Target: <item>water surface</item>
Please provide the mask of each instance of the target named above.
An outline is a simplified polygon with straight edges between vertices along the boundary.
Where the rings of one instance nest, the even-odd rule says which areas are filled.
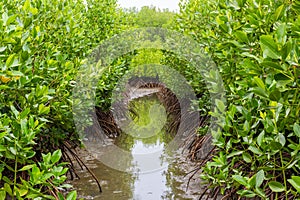
[[[187,181],[189,177],[185,175],[196,166],[186,159],[186,155],[182,155],[181,149],[171,151],[168,147],[174,136],[172,133],[166,133],[164,127],[168,118],[164,108],[156,98],[152,97],[144,97],[132,101],[130,105],[136,112],[130,114],[132,121],[124,129],[125,133],[113,141],[108,139],[105,145],[99,143],[98,146],[94,144],[94,148],[97,155],[89,155],[83,152],[83,156],[86,156],[86,162],[101,182],[103,192],[99,193],[96,183],[86,171],[82,171],[78,174],[83,178],[73,181],[72,183],[78,191],[80,197],[85,199],[124,200],[157,200],[162,199],[171,200],[176,199],[180,200],[197,199],[201,194],[199,182],[195,181],[196,176],[191,182],[190,189],[186,191]],[[100,161],[96,159],[99,154],[107,156],[105,158],[111,166],[107,166]],[[127,153],[126,156],[119,156],[123,154],[110,150],[116,147]]]

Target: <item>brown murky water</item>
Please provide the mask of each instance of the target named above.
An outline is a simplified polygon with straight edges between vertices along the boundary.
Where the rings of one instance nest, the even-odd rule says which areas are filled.
[[[79,198],[88,199],[117,200],[158,200],[162,199],[169,200],[191,200],[198,199],[201,194],[201,190],[202,186],[197,175],[190,181],[189,190],[186,189],[189,176],[186,174],[195,168],[195,163],[186,159],[186,155],[182,154],[181,149],[169,150],[168,145],[173,139],[169,134],[162,131],[161,124],[165,123],[165,114],[160,104],[157,100],[149,99],[139,99],[136,106],[139,110],[140,117],[134,120],[134,128],[129,134],[125,134],[116,139],[115,141],[107,140],[104,145],[100,143],[96,143],[90,144],[88,148],[89,152],[85,151],[80,152],[82,157],[85,159],[87,166],[89,166],[100,181],[103,192],[99,193],[97,185],[91,176],[87,171],[83,170],[78,173],[81,178],[71,182],[77,190]],[[123,157],[121,153],[117,153],[120,151],[111,151],[116,147],[128,153]],[[99,155],[106,155],[105,159],[99,157]]]
[[[85,170],[79,171],[78,175],[82,178],[72,181],[73,186],[77,189],[79,198],[87,199],[120,200],[157,200],[162,199],[171,200],[175,199],[182,200],[191,200],[198,199],[201,194],[201,184],[197,178],[197,174],[190,182],[188,190],[186,189],[189,176],[185,175],[195,167],[195,163],[191,163],[183,158],[183,156],[179,149],[178,152],[171,157],[164,155],[166,159],[165,166],[156,171],[141,174],[124,172],[113,169],[105,165],[101,162],[95,159],[87,152],[81,152],[81,154],[86,156],[85,158],[87,166],[89,166],[100,181],[103,192],[99,192],[97,185],[90,174]]]

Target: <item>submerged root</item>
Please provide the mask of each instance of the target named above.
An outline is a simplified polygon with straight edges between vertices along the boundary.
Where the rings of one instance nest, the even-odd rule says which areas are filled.
[[[69,166],[69,171],[71,178],[73,178],[75,174],[75,177],[80,179],[80,178],[76,172],[76,171],[74,168],[73,161],[75,160],[79,165],[82,170],[85,168],[91,176],[92,176],[96,183],[99,189],[100,194],[102,191],[102,189],[100,183],[98,179],[95,175],[84,162],[77,154],[75,148],[71,146],[68,142],[64,142],[62,148],[60,149],[62,149],[64,157],[68,159],[66,160],[70,163]],[[72,155],[72,159],[71,157]]]

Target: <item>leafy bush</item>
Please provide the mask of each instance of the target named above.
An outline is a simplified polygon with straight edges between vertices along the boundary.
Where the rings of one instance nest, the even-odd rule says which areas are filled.
[[[221,192],[230,196],[237,195],[243,197],[259,197],[265,199],[272,197],[283,199],[300,197],[300,156],[299,152],[300,146],[299,114],[300,110],[300,64],[300,36],[299,32],[300,22],[299,14],[300,10],[300,1],[238,0],[230,0],[208,1],[193,0],[181,5],[181,12],[178,16],[177,23],[177,28],[197,40],[213,58],[220,70],[227,89],[227,100],[228,104],[225,111],[225,105],[220,105],[210,114],[218,119],[217,123],[220,127],[219,131],[213,133],[214,143],[219,151],[204,168],[204,173],[202,177],[212,183],[211,187],[218,187]],[[224,117],[219,113],[225,113]]]
[[[64,182],[67,169],[64,163],[58,164],[61,157],[65,152],[57,151],[51,154],[54,150],[64,149],[64,141],[76,146],[80,144],[79,137],[75,132],[72,115],[71,89],[77,84],[73,81],[79,67],[83,63],[86,56],[104,39],[122,30],[124,25],[119,24],[122,12],[117,10],[115,0],[96,1],[88,0],[86,5],[80,1],[62,0],[2,0],[0,6],[0,92],[0,199],[5,199],[6,195],[22,198],[33,199],[41,197],[53,199],[54,197],[63,199],[57,188]],[[66,199],[76,199],[76,192],[71,192]]]

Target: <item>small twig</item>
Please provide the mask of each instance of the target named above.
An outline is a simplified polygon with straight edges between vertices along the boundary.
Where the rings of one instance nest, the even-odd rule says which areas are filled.
[[[204,191],[201,195],[198,200],[202,200],[203,196],[205,195],[209,188],[212,184],[211,182],[208,186],[207,185]],[[208,196],[208,195],[207,194],[207,196]]]

